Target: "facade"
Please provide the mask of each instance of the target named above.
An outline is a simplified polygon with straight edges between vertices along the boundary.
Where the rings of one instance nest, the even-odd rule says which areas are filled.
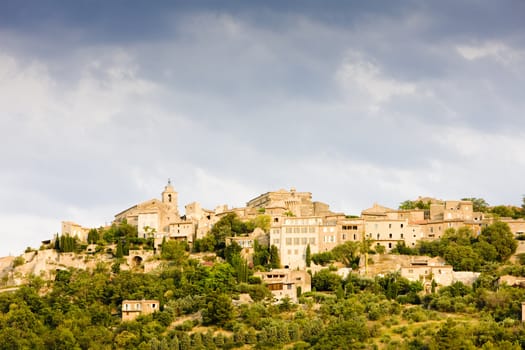
[[[234,242],[238,244],[242,249],[240,253],[242,257],[246,259],[248,263],[253,264],[253,258],[255,241],[257,241],[259,245],[267,247],[269,246],[268,236],[261,228],[256,228],[252,233],[240,236],[231,237],[227,237],[225,242],[227,246]]]
[[[255,198],[247,202],[247,207],[251,208],[262,209],[269,207],[278,207],[285,208],[287,212],[297,217],[308,216],[327,215],[331,213],[327,204],[320,202],[312,202],[312,194],[309,192],[297,192],[295,188],[292,188],[289,192],[283,189],[273,192],[269,192],[262,194]]]
[[[454,279],[453,274],[453,269],[451,265],[429,263],[428,261],[422,260],[421,262],[415,261],[409,266],[405,267],[401,267],[400,272],[402,277],[406,278],[411,281],[421,281],[426,289],[428,288],[428,284],[433,280],[440,286],[448,286],[452,284]]]
[[[516,238],[521,237],[520,239],[523,239],[525,232],[525,219],[518,219],[502,218],[501,221],[507,223],[512,232]]]
[[[197,202],[193,202],[185,206],[185,215],[181,216],[178,209],[178,195],[168,179],[168,183],[161,194],[161,199],[152,199],[133,206],[115,215],[115,222],[121,222],[125,220],[130,224],[137,226],[138,233],[138,237],[145,238],[153,237],[155,242],[155,246],[158,247],[164,239],[185,240],[191,244],[195,238],[201,238],[210,231],[213,224],[219,220],[219,213],[226,212],[227,207],[223,206],[218,207],[215,211],[205,209]]]
[[[335,225],[333,228],[333,232],[329,232],[327,226],[323,226],[323,217],[308,216],[310,217],[282,217],[278,220],[273,222],[270,231],[270,244],[274,245],[278,248],[281,264],[286,268],[294,269],[306,267],[306,250],[309,244],[312,255],[319,252],[322,245],[320,239],[328,240],[326,243],[336,243]],[[322,235],[322,230],[328,231]]]
[[[153,235],[156,239],[160,235],[169,233],[169,222],[180,220],[178,208],[178,194],[174,189],[169,180],[161,196],[161,200],[153,199],[146,201],[131,207],[115,215],[115,222],[121,222],[125,220],[130,224],[137,226],[138,232],[138,237],[147,238]]]
[[[122,305],[122,321],[130,321],[136,319],[140,315],[147,315],[159,311],[160,304],[158,300],[123,300]]]
[[[83,227],[80,225],[76,223],[69,221],[62,221],[61,226],[61,234],[64,236],[76,237],[77,238],[81,241],[83,242],[87,242],[88,234],[90,230],[89,228]]]
[[[269,289],[272,293],[275,299],[279,301],[286,297],[290,298],[294,302],[298,302],[298,296],[302,293],[311,291],[311,279],[310,274],[303,270],[275,269],[269,272],[256,272],[254,276],[260,277],[263,282]]]

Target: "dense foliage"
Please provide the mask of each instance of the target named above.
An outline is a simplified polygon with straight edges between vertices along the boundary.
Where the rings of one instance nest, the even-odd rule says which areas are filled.
[[[189,258],[181,264],[167,263],[155,273],[146,274],[124,271],[114,274],[102,263],[93,272],[72,269],[58,271],[53,282],[47,283],[35,276],[29,284],[11,293],[0,293],[0,349],[226,349],[244,347],[274,349],[290,345],[297,349],[356,349],[367,348],[406,349],[450,349],[455,348],[518,349],[525,344],[525,330],[520,321],[521,302],[525,297],[525,290],[493,284],[494,275],[486,274],[472,287],[457,283],[431,294],[423,295],[421,283],[408,281],[396,274],[368,279],[351,274],[345,279],[327,269],[314,274],[312,283],[315,291],[302,294],[299,306],[285,300],[277,304],[269,303],[267,288],[259,284],[240,283],[230,263],[217,263],[211,267],[206,267]],[[124,299],[159,299],[163,311],[121,323],[119,310]],[[238,293],[249,293],[255,302],[234,306]]]
[[[458,270],[473,270],[483,272],[471,287],[458,282],[446,287],[432,286],[431,293],[424,293],[422,283],[410,281],[396,273],[366,279],[353,273],[343,278],[330,264],[336,261],[355,268],[361,253],[370,251],[370,242],[347,242],[330,251],[311,255],[310,260],[319,265],[330,265],[312,274],[312,291],[300,294],[298,305],[285,298],[275,304],[270,292],[253,273],[258,269],[268,269],[280,266],[277,248],[254,242],[253,266],[244,258],[241,247],[235,243],[225,245],[226,237],[245,234],[254,228],[255,222],[242,222],[233,214],[227,214],[215,225],[210,234],[198,243],[203,251],[214,250],[222,257],[205,264],[191,258],[189,246],[184,242],[164,241],[156,259],[161,259],[159,269],[149,273],[121,270],[121,258],[132,246],[150,247],[148,238],[140,240],[136,238],[136,229],[124,222],[105,230],[91,230],[89,240],[101,246],[106,242],[117,246],[114,265],[100,263],[92,270],[65,269],[56,271],[53,281],[45,281],[33,275],[27,285],[14,290],[0,290],[0,349],[123,349],[166,350],[254,348],[260,349],[518,349],[525,347],[525,328],[521,320],[521,303],[525,298],[525,289],[498,283],[498,278],[505,274],[525,277],[525,256],[518,256],[518,264],[508,264],[508,257],[516,251],[516,243],[507,225],[500,222],[487,226],[477,235],[467,228],[449,229],[440,241],[422,242],[414,249],[399,245],[395,249],[400,253],[442,256]],[[160,311],[140,317],[133,321],[122,322],[121,311],[123,299],[155,299],[160,301]],[[77,242],[65,236],[55,239],[57,251],[64,252],[78,250]],[[265,226],[268,220],[260,215],[258,227]],[[245,302],[247,294],[252,300]]]
[[[506,261],[516,250],[517,243],[508,225],[502,222],[494,222],[496,223],[483,228],[479,236],[475,235],[469,227],[462,227],[456,230],[451,228],[446,231],[442,238],[434,241],[423,241],[419,242],[417,247],[413,249],[407,247],[403,244],[399,244],[393,249],[393,253],[412,255],[421,255],[440,256],[444,258],[448,263],[452,265],[455,271],[481,271],[485,266]]]

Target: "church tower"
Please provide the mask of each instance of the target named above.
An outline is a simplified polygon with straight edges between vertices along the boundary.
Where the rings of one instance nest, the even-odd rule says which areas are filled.
[[[162,193],[162,202],[166,204],[170,209],[170,211],[174,211],[178,216],[178,193],[176,192],[171,184],[171,180],[169,179],[168,178],[168,182],[163,192]]]

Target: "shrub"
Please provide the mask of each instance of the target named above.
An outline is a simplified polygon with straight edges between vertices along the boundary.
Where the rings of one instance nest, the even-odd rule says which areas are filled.
[[[16,257],[13,261],[13,267],[15,268],[24,264],[25,264],[25,259],[21,256]]]

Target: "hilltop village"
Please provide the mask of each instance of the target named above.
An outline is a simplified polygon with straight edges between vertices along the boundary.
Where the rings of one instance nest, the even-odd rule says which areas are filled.
[[[480,199],[448,200],[426,198],[404,201],[397,210],[374,204],[356,217],[331,211],[328,204],[313,200],[312,194],[291,189],[264,193],[250,200],[241,208],[219,206],[212,210],[203,208],[196,202],[185,205],[183,213],[179,211],[178,194],[169,180],[160,196],[134,205],[116,214],[112,225],[88,228],[70,221],[62,221],[62,230],[36,249],[28,248],[21,256],[0,258],[0,349],[178,349],[352,349],[518,349],[525,346],[525,288],[525,208],[503,206],[487,208]]]
[[[412,281],[421,281],[428,290],[433,282],[438,286],[447,286],[457,281],[471,285],[480,273],[472,271],[454,271],[453,266],[440,257],[399,255],[400,250],[415,248],[418,242],[429,242],[439,240],[447,233],[467,227],[476,237],[486,227],[497,221],[505,223],[517,240],[517,253],[525,252],[521,237],[525,237],[525,219],[495,216],[489,213],[474,210],[474,203],[470,200],[441,200],[433,198],[417,198],[412,209],[391,209],[375,203],[370,208],[364,209],[359,217],[333,212],[327,203],[314,201],[310,192],[298,192],[295,188],[264,193],[248,201],[245,207],[229,209],[227,205],[218,206],[212,210],[203,208],[197,201],[184,206],[184,214],[179,212],[178,193],[169,180],[160,196],[134,205],[116,214],[112,226],[123,224],[136,228],[136,237],[151,242],[150,246],[126,251],[126,258],[121,267],[125,269],[140,266],[147,272],[153,270],[159,263],[157,259],[166,241],[185,242],[188,251],[198,252],[215,224],[229,216],[244,222],[259,222],[246,232],[237,233],[225,238],[225,244],[238,246],[242,257],[252,266],[256,246],[275,249],[280,263],[269,272],[257,273],[267,283],[277,284],[270,288],[278,299],[286,296],[297,301],[297,287],[305,291],[310,290],[310,274],[324,268],[323,254],[345,245],[352,250],[353,264],[335,264],[341,276],[345,276],[351,271],[370,277],[396,272]],[[74,253],[60,254],[54,249],[41,249],[40,252],[28,250],[14,265],[21,265],[17,270],[12,268],[14,258],[3,258],[2,275],[4,286],[23,284],[29,274],[51,277],[57,266],[84,268],[90,267],[90,259],[80,260]],[[84,227],[71,221],[63,221],[61,234],[48,241],[43,242],[43,247],[58,247],[60,239],[71,238],[77,242],[76,246],[83,245],[88,256],[101,250],[89,234],[98,233],[96,229]],[[114,253],[107,256],[109,261],[113,258],[119,245],[113,244],[105,251]],[[102,226],[98,231],[111,228]]]

